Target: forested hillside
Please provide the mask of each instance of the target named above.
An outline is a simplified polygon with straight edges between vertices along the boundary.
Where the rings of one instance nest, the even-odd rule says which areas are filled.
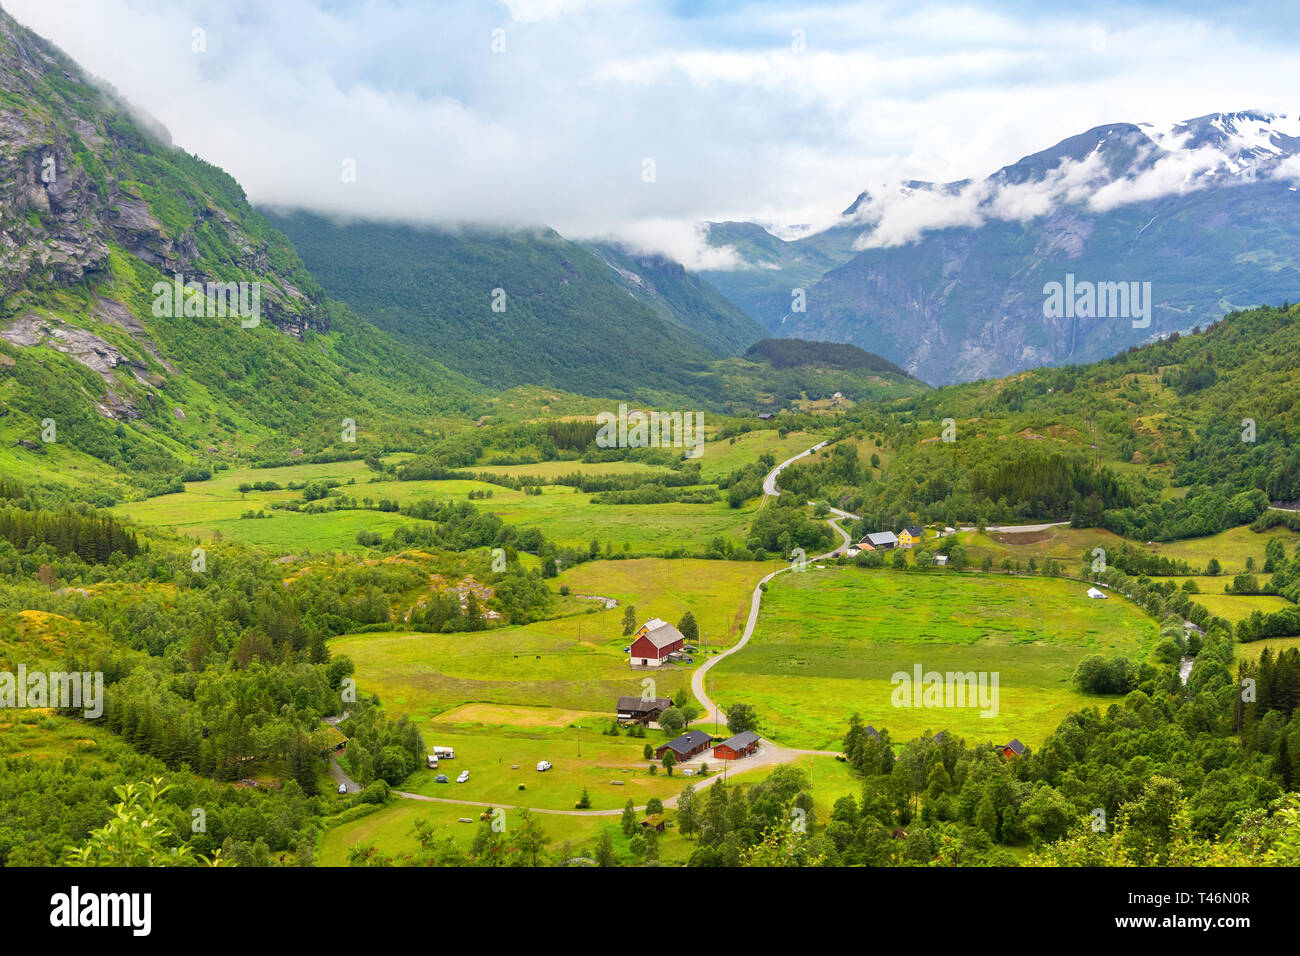
[[[685,275],[660,277],[653,307],[629,292],[609,263],[553,232],[450,231],[375,223],[342,224],[302,212],[268,215],[291,239],[323,286],[379,327],[478,382],[498,388],[529,384],[626,399],[712,398],[701,378],[714,358],[743,348],[759,331],[722,302],[714,313],[696,308],[688,325],[666,290],[703,302],[699,288],[684,288]]]
[[[1300,499],[1300,391],[1300,305],[1235,313],[1195,334],[1170,338],[1091,365],[1035,370],[1007,378],[927,391],[886,405],[849,411],[845,434],[857,434],[882,466],[839,468],[836,458],[797,466],[782,479],[789,487],[839,501],[865,515],[864,527],[935,521],[949,524],[1030,520],[1068,520],[1084,526],[1101,526],[1137,540],[1165,540],[1205,535],[1257,520],[1285,520],[1285,515],[1264,519],[1268,506]]]
[[[777,369],[814,365],[840,369],[849,369],[881,372],[903,377],[909,377],[906,372],[893,363],[853,345],[830,342],[812,342],[799,339],[772,339],[768,338],[754,344],[746,351],[746,357],[767,359]]]

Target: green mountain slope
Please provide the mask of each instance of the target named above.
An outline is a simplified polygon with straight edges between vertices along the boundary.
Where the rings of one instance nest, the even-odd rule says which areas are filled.
[[[687,272],[682,265],[658,255],[639,254],[615,243],[593,243],[586,246],[611,269],[617,280],[633,297],[654,309],[665,318],[684,328],[715,354],[725,356],[737,354],[765,334],[762,326],[699,275]]]
[[[858,253],[851,247],[862,231],[861,227],[834,226],[822,232],[796,240],[781,240],[756,223],[729,221],[708,223],[708,241],[711,246],[733,248],[745,264],[743,268],[707,271],[703,276],[724,295],[774,334],[791,334],[796,318],[792,313],[794,290],[803,289],[805,294],[830,271],[850,261]]]
[[[1083,527],[1103,527],[1142,542],[1210,535],[1244,523],[1296,522],[1270,505],[1292,505],[1300,499],[1300,305],[1233,313],[1207,329],[1143,346],[1089,365],[1037,369],[1009,377],[929,390],[883,406],[855,408],[848,413],[864,437],[879,439],[886,461],[874,481],[846,482],[830,468],[783,474],[783,488],[849,502],[872,526],[917,523],[1072,521]]]
[[[251,207],[237,183],[219,169],[169,145],[163,132],[149,128],[112,94],[94,85],[68,57],[0,13],[0,403],[0,458],[14,475],[58,472],[113,483],[114,472],[130,471],[134,488],[233,459],[345,453],[418,440],[432,415],[466,409],[479,390],[472,383],[402,346],[326,298],[285,238]],[[177,275],[187,282],[256,284],[260,305],[255,326],[215,308],[217,299],[191,297],[193,316],[160,305],[155,287],[170,289]],[[357,421],[357,444],[341,443],[344,417]]]
[[[875,402],[902,398],[927,390],[927,386],[884,359],[853,346],[836,343],[809,342],[795,339],[765,339],[753,344],[742,357],[720,360],[714,364],[717,393],[724,398],[730,410],[762,412],[788,408],[841,408],[852,402]]]
[[[499,388],[530,384],[618,398],[709,397],[698,376],[716,356],[736,351],[758,336],[758,329],[721,303],[697,311],[706,293],[659,275],[653,293],[641,292],[654,306],[624,287],[627,280],[589,250],[552,232],[444,231],[370,222],[339,224],[313,214],[296,212],[268,217],[287,234],[324,287],[380,327],[477,381]]]

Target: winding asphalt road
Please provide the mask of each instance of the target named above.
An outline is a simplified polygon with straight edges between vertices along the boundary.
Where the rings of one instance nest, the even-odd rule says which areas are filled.
[[[776,484],[776,480],[782,470],[791,464],[814,453],[827,445],[829,441],[823,441],[775,466],[763,480],[763,489],[765,497],[762,504],[766,504],[766,498],[778,496],[781,492]]]
[[[704,677],[718,662],[742,649],[751,638],[759,616],[764,585],[780,574],[793,571],[794,564],[769,573],[761,579],[752,594],[749,614],[741,637],[732,647],[703,663],[692,676],[691,688],[694,695],[704,707],[705,714],[702,719],[720,726],[727,725],[726,717],[707,694]],[[765,478],[763,484],[765,495],[774,497],[782,494],[776,483],[777,476],[789,465],[816,452],[828,443],[824,441],[775,466]],[[857,516],[841,510],[832,508],[833,517],[826,521],[844,542],[831,552],[806,559],[810,561],[824,560],[837,555],[852,543],[851,535],[840,527],[837,522],[847,518],[856,520]]]
[[[726,725],[726,718],[705,692],[704,676],[717,662],[738,651],[749,641],[758,619],[764,585],[779,574],[793,570],[792,565],[772,572],[763,577],[753,591],[749,615],[741,638],[728,650],[705,661],[692,677],[692,692],[704,707],[706,713],[696,720],[716,722],[719,727]],[[743,770],[750,770],[758,767],[792,762],[802,756],[816,755],[837,756],[837,752],[787,748],[762,738],[758,750],[743,761]],[[403,791],[393,790],[392,795],[401,799],[484,808],[519,809],[516,805],[435,797]],[[782,470],[791,464],[816,452],[829,442],[824,441],[775,466],[763,480],[764,500],[782,494],[775,481]],[[837,522],[847,519],[857,520],[857,516],[832,507],[833,516],[826,521],[844,542],[830,552],[806,559],[813,562],[836,556],[852,543],[852,537]],[[531,813],[568,816],[620,816],[623,808],[604,810],[560,810],[529,807]],[[715,772],[706,777],[693,777],[697,792],[724,778],[724,773]],[[342,768],[332,761],[331,771],[337,781],[360,788],[343,773]],[[701,758],[678,765],[680,769],[697,769],[708,760]],[[678,798],[674,796],[663,801],[665,806],[671,808],[676,807]],[[638,813],[645,807],[636,807]]]

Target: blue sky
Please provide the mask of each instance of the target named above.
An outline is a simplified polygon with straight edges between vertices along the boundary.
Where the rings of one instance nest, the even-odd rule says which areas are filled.
[[[1207,113],[1254,108],[1294,113],[1300,110],[1297,3],[1109,3],[1005,2],[648,2],[644,0],[543,0],[404,2],[400,0],[225,0],[2,0],[7,11],[56,43],[169,128],[176,143],[230,170],[257,202],[431,223],[548,224],[573,237],[612,235],[669,253],[691,265],[711,265],[697,235],[700,221],[745,218],[767,223],[824,225],[859,192],[907,179],[950,180],[981,176],[1076,133],[1108,122],[1171,122]],[[348,181],[340,172],[350,160],[357,175]]]

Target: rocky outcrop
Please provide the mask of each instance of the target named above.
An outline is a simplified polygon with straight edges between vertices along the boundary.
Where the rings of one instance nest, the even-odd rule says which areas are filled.
[[[118,393],[118,369],[129,373],[142,386],[152,385],[146,363],[127,355],[106,340],[88,331],[27,313],[0,330],[0,338],[13,345],[25,348],[42,345],[66,355],[100,375],[107,387],[105,392],[96,403],[96,410],[104,416],[118,420],[138,419],[142,416],[135,399]],[[6,356],[9,365],[15,364]]]
[[[292,249],[251,210],[236,183],[205,196],[196,185],[209,180],[215,171],[171,146],[165,131],[131,113],[112,91],[94,84],[68,57],[0,12],[0,299],[24,288],[70,285],[107,278],[110,248],[118,247],[169,277],[180,273],[186,282],[257,281],[261,284],[262,319],[299,337],[307,329],[326,331],[328,324],[319,293],[301,288],[307,272],[292,275],[272,263],[296,262]],[[168,203],[161,210],[152,204],[150,189],[166,192]],[[289,256],[271,254],[273,241],[282,242]]]

